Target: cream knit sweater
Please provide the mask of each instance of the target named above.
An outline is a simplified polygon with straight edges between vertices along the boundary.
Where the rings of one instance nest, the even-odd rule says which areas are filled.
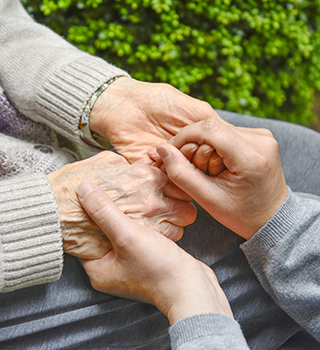
[[[105,82],[117,75],[127,75],[127,73],[100,59],[79,50],[71,45],[47,28],[34,22],[22,7],[19,0],[1,0],[0,6],[0,157],[0,292],[6,292],[32,285],[53,281],[61,276],[63,261],[62,244],[57,204],[46,174],[57,169],[63,165],[76,159],[74,152],[70,152],[71,144],[66,139],[85,147],[90,148],[80,137],[78,126],[79,118],[86,103],[95,90]]]

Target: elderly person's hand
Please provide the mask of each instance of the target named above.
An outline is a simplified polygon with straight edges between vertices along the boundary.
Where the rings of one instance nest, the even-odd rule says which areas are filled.
[[[79,203],[76,193],[76,189],[81,182],[87,180],[100,186],[110,197],[122,211],[140,224],[156,230],[173,240],[179,240],[183,233],[183,227],[193,222],[196,217],[196,208],[189,202],[190,198],[168,180],[167,176],[158,169],[142,164],[131,165],[121,156],[109,151],[105,151],[85,160],[66,165],[47,176],[55,194],[59,209],[64,251],[73,255],[87,259],[100,258],[111,249],[111,245],[106,236],[84,211]]]
[[[137,161],[149,164],[153,163],[149,157],[148,152],[155,149],[157,145],[170,139],[183,127],[192,123],[209,118],[220,118],[208,103],[193,98],[182,93],[170,85],[164,84],[142,82],[126,77],[121,77],[110,85],[94,104],[91,114],[90,121],[90,129],[98,133],[108,139],[115,149],[121,154],[131,163]]]
[[[281,165],[277,143],[270,131],[263,129],[240,128],[225,124],[216,119],[209,119],[186,127],[177,134],[170,144],[160,144],[157,149],[162,159],[169,178],[178,186],[192,197],[216,219],[224,225],[246,239],[252,237],[276,212],[284,202],[288,194],[285,180]],[[198,144],[198,151],[203,154],[197,156],[197,167],[185,157],[180,150],[189,143]],[[217,176],[209,176],[205,173],[215,175],[215,169],[210,171],[210,161],[212,152],[216,154],[223,166]],[[204,154],[201,150],[201,145],[211,146],[211,153]]]
[[[99,291],[126,298],[133,299],[153,304],[167,316],[171,325],[183,318],[198,314],[211,312],[233,317],[227,298],[221,288],[213,271],[206,265],[195,259],[170,240],[156,232],[135,222],[123,214],[101,189],[88,183],[81,183],[78,189],[80,202],[86,211],[109,238],[114,249],[101,259],[81,261],[89,277],[93,287]]]

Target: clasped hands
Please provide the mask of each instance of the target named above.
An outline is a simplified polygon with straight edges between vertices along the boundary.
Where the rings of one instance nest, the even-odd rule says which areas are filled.
[[[282,204],[288,193],[281,166],[277,143],[269,131],[261,129],[238,128],[224,123],[217,119],[208,119],[183,128],[169,143],[162,143],[157,148],[157,152],[171,181],[191,196],[214,217],[246,239],[250,238],[269,220]],[[114,249],[101,259],[81,261],[94,287],[99,291],[154,304],[167,316],[171,325],[184,318],[197,314],[211,312],[233,317],[229,303],[212,270],[191,256],[170,240],[151,229],[138,225],[120,211],[101,189],[89,183],[82,183],[78,190],[80,202],[90,216],[106,234],[112,243]],[[212,172],[219,168],[211,160],[220,157],[220,171],[213,176]]]
[[[79,257],[90,259],[102,257],[112,248],[106,236],[88,216],[82,208],[77,198],[76,189],[81,182],[88,181],[100,186],[114,201],[122,211],[141,224],[160,232],[175,241],[182,237],[184,226],[191,224],[196,219],[196,208],[189,202],[191,198],[173,184],[164,173],[155,167],[148,166],[154,161],[147,155],[157,145],[170,139],[183,127],[191,123],[211,117],[219,117],[207,103],[192,98],[165,84],[153,84],[140,82],[130,78],[122,77],[111,84],[95,103],[90,118],[90,128],[108,139],[121,156],[109,151],[104,152],[83,161],[67,165],[47,176],[55,194],[59,209],[64,251]]]
[[[134,82],[128,78],[121,78],[111,85],[109,93],[101,96],[106,99],[114,93],[115,97],[105,104],[107,114],[102,119],[103,109],[99,103],[93,114],[93,130],[107,137],[118,151],[135,164],[131,165],[119,155],[102,153],[88,160],[68,166],[72,185],[59,191],[62,195],[67,194],[64,200],[57,199],[67,207],[73,207],[77,210],[63,210],[69,215],[62,215],[62,227],[66,224],[65,247],[71,246],[70,252],[87,260],[81,260],[94,288],[112,294],[152,303],[167,315],[171,324],[184,317],[203,312],[217,312],[232,317],[230,306],[212,270],[186,253],[170,240],[160,235],[159,231],[175,241],[182,236],[182,227],[194,221],[196,213],[194,207],[188,202],[192,197],[217,220],[244,238],[249,239],[270,219],[283,203],[287,195],[287,189],[281,166],[277,143],[270,132],[266,130],[234,127],[220,119],[207,104],[193,99],[171,88],[155,85],[156,94],[152,95],[152,84]],[[55,185],[65,183],[66,172],[62,168],[61,173],[54,174],[50,181]],[[167,176],[158,169],[138,162],[161,165]],[[80,230],[86,244],[82,245],[77,230]],[[82,210],[74,192],[77,186],[80,204],[86,211]],[[88,256],[90,244],[95,256]],[[83,228],[77,219],[80,211]],[[149,185],[145,186],[145,179],[149,179]],[[145,90],[140,84],[149,85]],[[124,89],[130,92],[124,97]],[[106,193],[112,198],[119,208],[110,199]],[[162,143],[170,139],[170,143]]]

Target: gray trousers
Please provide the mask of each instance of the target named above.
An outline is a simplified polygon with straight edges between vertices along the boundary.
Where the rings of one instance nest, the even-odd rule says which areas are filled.
[[[0,350],[19,349],[86,349],[145,349],[155,350],[171,349],[167,331],[169,325],[167,319],[153,306],[110,296],[93,290],[82,267],[76,258],[66,255],[63,276],[59,281],[45,285],[35,286],[9,293],[0,295]],[[194,256],[213,268],[230,302],[235,318],[240,324],[251,349],[264,350],[320,349],[320,345],[304,331],[283,311],[275,303],[264,290],[251,270],[239,246],[244,240],[217,222],[199,207],[197,220],[194,224],[186,228],[184,236],[179,244]],[[224,111],[218,111],[221,117],[238,126],[261,127],[270,129],[279,143],[282,164],[287,182],[293,191],[312,193],[320,196],[319,172],[320,168],[320,134],[303,127],[283,122],[244,116]]]

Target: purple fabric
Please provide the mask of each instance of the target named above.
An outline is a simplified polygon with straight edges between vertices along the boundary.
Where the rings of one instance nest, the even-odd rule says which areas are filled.
[[[0,96],[0,133],[13,137],[24,140],[34,143],[43,144],[54,146],[57,145],[56,135],[49,127],[43,124],[35,122],[21,114],[9,101],[3,92]]]

